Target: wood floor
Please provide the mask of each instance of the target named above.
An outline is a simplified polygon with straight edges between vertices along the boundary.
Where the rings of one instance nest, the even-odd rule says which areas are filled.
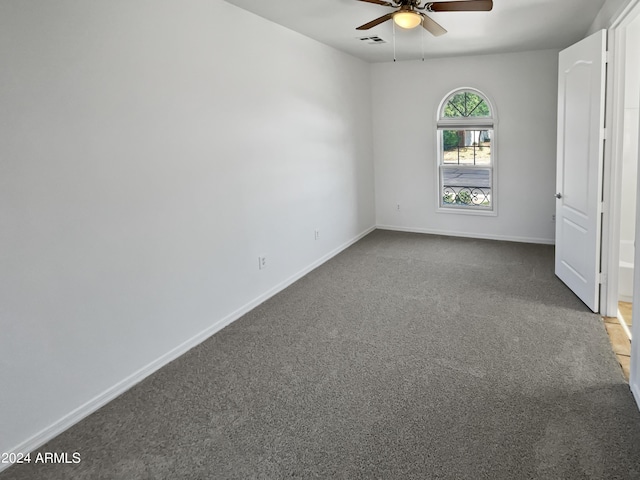
[[[605,326],[613,349],[620,364],[626,379],[629,380],[630,356],[631,342],[627,332],[631,330],[632,323],[632,304],[627,302],[619,302],[619,318],[611,317],[604,317]],[[627,328],[620,324],[623,321]]]
[[[632,303],[626,302],[619,302],[619,306],[618,307],[619,311],[625,322],[628,327],[631,327],[632,323]]]

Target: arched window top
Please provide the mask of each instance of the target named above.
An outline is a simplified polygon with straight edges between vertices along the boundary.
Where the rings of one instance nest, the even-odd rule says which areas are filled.
[[[493,118],[492,106],[484,94],[474,89],[465,88],[454,91],[446,98],[441,105],[439,115],[439,119],[447,122],[462,122]]]

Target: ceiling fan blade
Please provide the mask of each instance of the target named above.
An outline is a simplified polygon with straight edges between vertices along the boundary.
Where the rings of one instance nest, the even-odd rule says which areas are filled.
[[[465,1],[447,1],[427,3],[427,11],[438,12],[467,11],[491,11],[493,7],[493,0],[467,0]]]
[[[357,0],[360,1],[386,6],[390,6],[392,7],[395,6],[391,3],[386,1],[380,0]]]
[[[422,25],[424,29],[425,29],[435,36],[439,36],[444,35],[448,31],[439,24],[428,16],[422,13],[423,19]]]
[[[391,19],[393,15],[393,13],[389,13],[378,18],[361,26],[356,28],[356,30],[367,30],[375,26]]]

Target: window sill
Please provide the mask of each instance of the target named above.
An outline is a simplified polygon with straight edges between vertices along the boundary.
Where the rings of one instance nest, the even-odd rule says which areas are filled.
[[[490,216],[494,217],[498,215],[495,207],[491,210],[483,210],[471,208],[449,207],[444,207],[438,206],[435,213],[446,214],[463,215],[486,216]]]

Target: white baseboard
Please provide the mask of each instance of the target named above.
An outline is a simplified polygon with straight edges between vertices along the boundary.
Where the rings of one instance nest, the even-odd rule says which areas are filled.
[[[640,375],[638,375],[638,366],[636,361],[639,357],[634,350],[635,343],[632,342],[631,362],[630,369],[630,373],[629,386],[634,398],[637,407],[640,411],[640,385],[638,382]]]
[[[459,237],[484,239],[525,243],[529,243],[551,245],[555,245],[555,240],[551,239],[531,237],[526,237],[499,235],[468,232],[459,232],[442,230],[419,228],[412,228],[387,225],[377,225],[376,228],[383,230],[387,230],[414,233],[420,233],[438,235]]]
[[[217,321],[209,327],[189,339],[106,390],[23,442],[12,448],[9,452],[26,454],[35,450],[134,386],[150,375],[204,341],[251,310],[289,286],[299,279],[341,252],[374,230],[375,226],[367,229],[348,241],[323,256],[309,265],[225,317]],[[9,467],[12,464],[0,463],[0,472]]]
[[[630,389],[634,397],[636,404],[639,410],[640,408],[640,389],[638,385],[634,382],[630,384]]]

